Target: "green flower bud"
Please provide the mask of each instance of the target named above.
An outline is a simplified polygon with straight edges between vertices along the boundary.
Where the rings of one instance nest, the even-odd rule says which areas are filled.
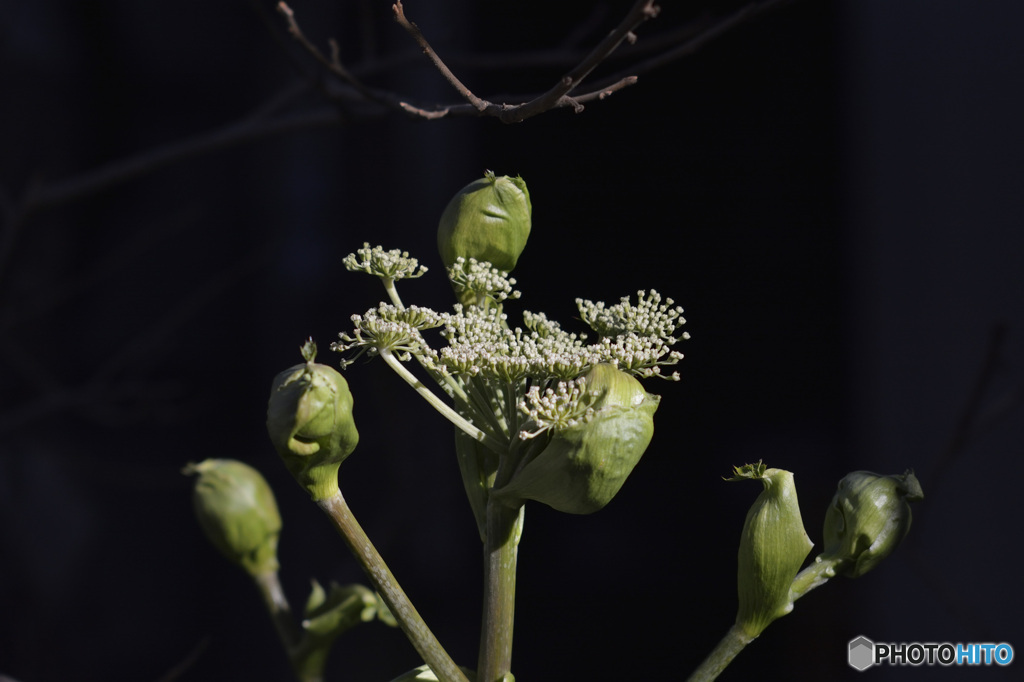
[[[227,558],[253,576],[278,571],[277,546],[282,523],[272,490],[261,474],[253,468],[241,462],[227,459],[209,459],[197,464],[189,464],[182,472],[191,475],[198,474],[193,495],[193,504],[198,521],[209,541]]]
[[[499,270],[509,272],[513,270],[530,234],[532,208],[526,184],[521,177],[496,176],[488,170],[484,177],[467,185],[450,200],[441,217],[438,232],[438,247],[445,266],[450,268],[460,256],[467,260],[487,261]]]
[[[901,475],[880,475],[865,471],[852,472],[842,479],[826,513],[824,525],[824,550],[822,558],[842,560],[838,571],[849,577],[859,577],[872,569],[895,549],[909,531],[912,515],[909,503],[923,499],[923,490],[911,470]]]
[[[341,463],[354,449],[358,442],[358,434],[352,415],[353,399],[345,379],[334,368],[314,362],[316,346],[309,341],[302,351],[306,361],[281,372],[274,379],[268,404],[267,423],[268,432],[276,450],[300,485],[317,501],[330,497],[338,491],[337,471]]]
[[[793,475],[789,470],[767,469],[760,463],[735,469],[737,475],[731,480],[746,479],[760,479],[764,488],[747,513],[739,547],[737,576],[739,605],[736,623],[749,637],[756,637],[774,620],[790,612],[793,608],[792,583],[813,545],[806,533],[802,522]]]
[[[566,513],[587,514],[601,509],[615,496],[645,451],[653,436],[653,417],[661,397],[647,393],[635,378],[610,364],[597,364],[584,376],[586,395],[593,416],[551,430],[553,434],[547,446],[532,460],[525,464],[506,486],[492,492],[503,504],[515,507],[527,500],[535,500]]]

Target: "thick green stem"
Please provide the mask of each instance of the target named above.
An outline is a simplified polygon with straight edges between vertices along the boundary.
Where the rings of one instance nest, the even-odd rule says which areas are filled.
[[[484,545],[484,598],[480,646],[477,674],[477,682],[501,682],[510,671],[514,617],[517,550],[522,527],[522,509],[512,509],[489,499],[487,505],[486,535]]]
[[[374,587],[390,610],[410,641],[441,682],[468,682],[467,678],[443,648],[425,623],[364,531],[355,519],[340,492],[316,503],[330,518],[363,568]]]
[[[733,625],[722,639],[703,662],[688,679],[687,682],[711,682],[717,678],[743,648],[755,639],[747,634],[737,625]]]

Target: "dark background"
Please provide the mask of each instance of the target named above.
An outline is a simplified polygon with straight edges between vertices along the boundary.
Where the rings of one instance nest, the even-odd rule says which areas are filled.
[[[823,510],[847,470],[916,471],[925,489],[909,539],[879,570],[855,581],[838,579],[803,600],[740,656],[721,679],[861,679],[845,664],[848,640],[1024,643],[1018,575],[1021,514],[1016,463],[1024,451],[1020,401],[1024,369],[1024,49],[1019,2],[800,1],[763,15],[578,115],[560,109],[515,126],[468,118],[423,123],[392,114],[335,126],[309,126],[197,154],[20,216],[25,198],[129,157],[193,140],[238,120],[315,69],[310,59],[267,29],[283,25],[269,3],[41,1],[0,3],[0,176],[4,214],[0,262],[0,672],[22,682],[69,680],[284,680],[289,670],[254,588],[207,545],[192,517],[183,464],[209,457],[237,457],[260,468],[274,486],[285,522],[281,545],[282,579],[295,608],[304,603],[310,578],[345,583],[365,580],[331,528],[275,459],[263,423],[270,379],[299,358],[297,347],[311,334],[323,348],[384,295],[375,279],[345,272],[340,260],[364,241],[412,251],[432,272],[399,288],[406,302],[442,308],[451,300],[433,240],[447,198],[486,169],[525,177],[534,203],[534,231],[516,273],[524,307],[574,325],[575,297],[609,301],[653,287],[686,307],[689,333],[679,383],[647,382],[663,399],[654,443],[620,495],[600,514],[576,518],[531,505],[521,547],[514,671],[519,680],[672,680],[685,678],[733,621],[737,535],[757,486],[723,483],[731,466],[757,460],[795,471],[807,530],[820,549]],[[362,441],[340,476],[351,506],[435,632],[460,663],[476,660],[480,586],[479,545],[451,451],[451,429],[379,362],[348,369]],[[569,65],[480,69],[465,55],[555,48],[594,15],[578,44],[590,46],[614,25],[630,3],[408,1],[406,10],[481,95],[546,89]],[[434,102],[456,97],[388,17],[388,2],[294,2],[295,14],[317,45],[338,37],[345,62],[394,65],[365,75],[369,83]],[[371,623],[339,640],[327,679],[385,680],[419,663],[400,632]],[[659,18],[640,29],[640,46],[702,14],[721,15],[740,3],[666,3]],[[983,429],[958,428],[999,323],[1006,332],[981,404]],[[875,669],[872,678],[1007,679],[1011,670]],[[290,112],[321,110],[316,92],[293,101]],[[629,59],[603,66],[597,76],[624,69]]]

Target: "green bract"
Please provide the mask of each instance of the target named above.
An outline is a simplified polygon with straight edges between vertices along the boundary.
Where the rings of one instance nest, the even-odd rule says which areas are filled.
[[[445,266],[451,268],[459,257],[489,262],[499,270],[507,272],[513,270],[530,234],[532,208],[526,184],[520,177],[497,176],[488,170],[484,177],[467,185],[450,200],[441,217],[438,232],[438,247]]]
[[[551,428],[551,441],[535,458],[526,463],[507,485],[493,493],[504,505],[519,506],[526,500],[536,500],[566,513],[587,514],[601,509],[616,495],[650,443],[653,435],[653,417],[661,397],[646,392],[636,379],[611,365],[602,363],[594,366],[583,378],[585,397],[580,399],[578,409],[587,408],[575,418],[569,415]],[[557,401],[559,395],[551,395]]]
[[[749,510],[744,524],[738,554],[738,570],[737,575],[739,606],[736,623],[749,637],[756,637],[774,620],[790,612],[793,608],[792,583],[813,545],[804,530],[792,472],[778,469],[766,469],[759,464],[736,469],[736,479],[748,478],[761,480],[764,488]]]
[[[307,361],[283,371],[274,379],[268,404],[267,421],[268,432],[276,450],[300,485],[317,501],[328,498],[338,491],[337,471],[341,463],[356,447],[359,437],[352,415],[353,399],[346,381],[339,372],[328,366],[313,362],[315,345],[311,353],[304,351]]]
[[[824,551],[822,557],[841,560],[839,571],[849,577],[858,577],[871,570],[895,549],[909,531],[912,519],[909,502],[923,500],[923,491],[912,470],[900,475],[880,475],[865,471],[857,471],[849,474],[840,481],[837,491],[826,513],[824,525]]]
[[[209,459],[197,464],[189,464],[183,473],[199,475],[194,488],[193,501],[196,516],[207,538],[227,558],[254,576],[278,571],[277,546],[282,523],[272,490],[258,471],[242,462],[226,459]]]

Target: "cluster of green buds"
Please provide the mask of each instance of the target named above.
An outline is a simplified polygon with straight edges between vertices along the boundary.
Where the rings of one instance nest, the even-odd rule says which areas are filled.
[[[311,340],[300,349],[305,361],[279,373],[273,381],[268,405],[267,422],[268,433],[275,448],[290,472],[315,501],[327,499],[338,491],[337,475],[340,464],[356,447],[359,436],[352,415],[353,399],[346,380],[336,369],[315,362],[316,346]]]
[[[792,472],[768,468],[759,462],[735,468],[732,480],[762,480],[764,489],[748,512],[741,539],[738,556],[738,579],[739,608],[736,623],[748,640],[756,637],[774,620],[792,610],[794,601],[838,574],[856,578],[873,569],[898,546],[909,530],[911,519],[910,503],[924,498],[921,486],[911,471],[898,475],[880,475],[864,471],[853,472],[842,479],[825,515],[824,528],[824,551],[804,570],[799,570],[812,546],[803,526]]]
[[[197,519],[208,540],[224,556],[251,576],[263,595],[265,604],[278,630],[298,679],[305,681],[320,680],[333,643],[342,634],[358,624],[376,619],[390,626],[396,626],[394,617],[378,595],[365,586],[357,584],[342,586],[332,583],[328,592],[314,579],[299,628],[292,619],[291,611],[277,576],[279,568],[277,549],[282,523],[272,490],[263,476],[248,464],[233,459],[208,459],[199,463],[189,463],[182,473],[198,476],[193,488],[193,504]]]

